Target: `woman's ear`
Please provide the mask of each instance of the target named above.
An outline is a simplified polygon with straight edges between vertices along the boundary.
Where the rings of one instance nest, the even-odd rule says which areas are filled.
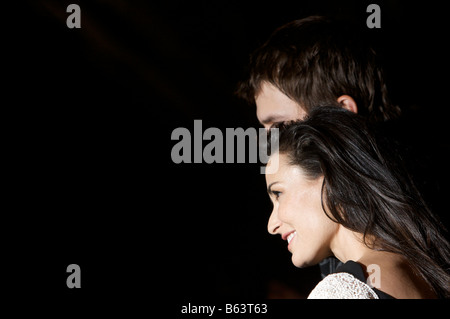
[[[355,113],[358,113],[358,110],[357,105],[355,101],[351,96],[347,95],[343,95],[339,97],[338,96],[337,102],[344,108]]]

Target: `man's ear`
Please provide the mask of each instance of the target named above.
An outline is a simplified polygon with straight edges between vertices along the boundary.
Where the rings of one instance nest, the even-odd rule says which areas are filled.
[[[347,95],[343,95],[339,97],[338,96],[337,102],[344,108],[355,113],[358,113],[358,110],[357,105],[353,98],[351,96]]]

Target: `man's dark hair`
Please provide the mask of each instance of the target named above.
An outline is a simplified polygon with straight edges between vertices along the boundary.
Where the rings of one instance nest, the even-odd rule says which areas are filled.
[[[237,93],[253,104],[259,92],[264,81],[270,83],[304,108],[308,113],[314,106],[334,105],[338,106],[337,98],[342,95],[350,95],[358,105],[358,113],[373,122],[389,120],[399,115],[400,110],[389,101],[385,80],[378,56],[367,40],[360,28],[356,28],[350,24],[319,16],[313,16],[299,20],[296,20],[285,25],[276,30],[265,43],[252,54],[250,61],[248,79],[240,84]]]

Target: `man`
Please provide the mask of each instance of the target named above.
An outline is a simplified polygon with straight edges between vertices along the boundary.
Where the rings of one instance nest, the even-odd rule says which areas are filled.
[[[291,22],[277,29],[264,44],[251,55],[248,79],[240,84],[237,94],[252,103],[256,103],[258,120],[266,129],[275,123],[303,119],[315,107],[337,105],[364,116],[371,122],[383,122],[397,117],[400,113],[400,109],[389,101],[384,75],[377,56],[375,52],[358,28],[325,17],[314,16]],[[330,257],[319,264],[323,277],[334,271],[339,262],[336,258]]]

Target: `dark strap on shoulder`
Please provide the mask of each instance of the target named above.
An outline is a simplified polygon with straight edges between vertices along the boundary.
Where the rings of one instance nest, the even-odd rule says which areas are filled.
[[[363,282],[367,282],[362,268],[359,264],[351,260],[341,265],[336,269],[335,273],[344,272],[352,274],[354,277]]]

